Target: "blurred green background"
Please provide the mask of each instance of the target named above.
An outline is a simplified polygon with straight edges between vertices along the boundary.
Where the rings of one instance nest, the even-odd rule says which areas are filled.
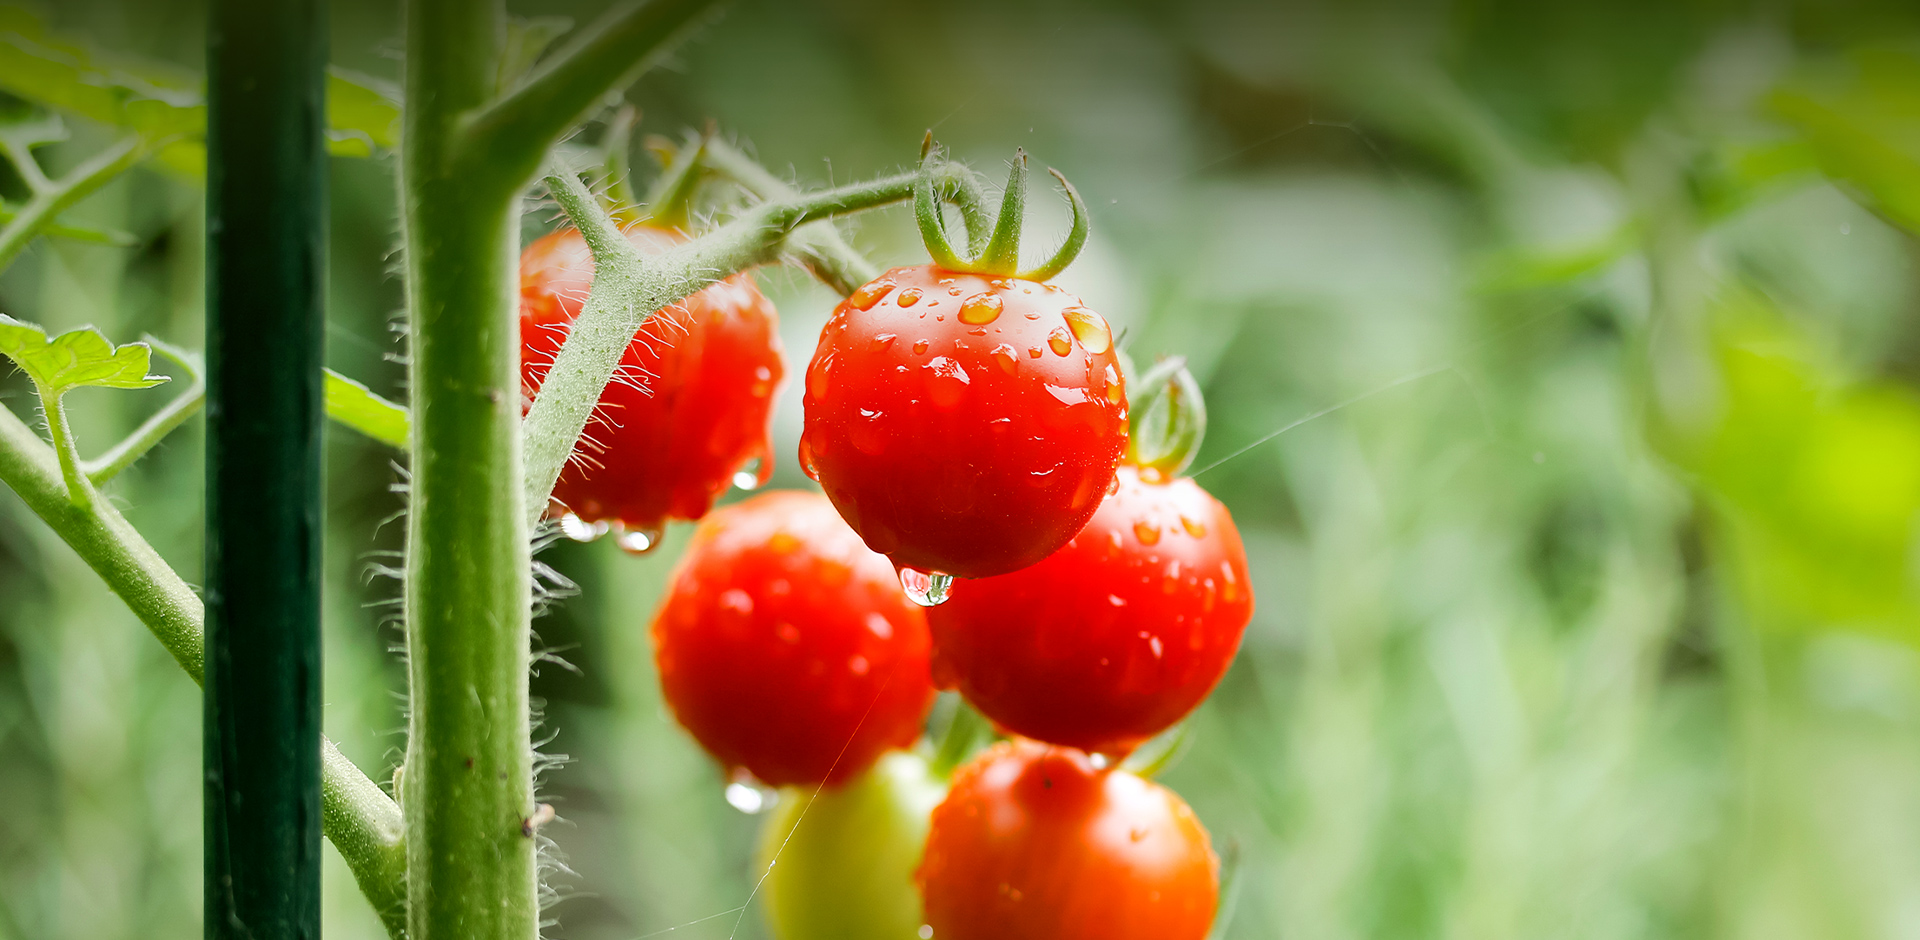
[[[778,171],[817,184],[908,164],[926,127],[997,181],[1016,146],[1068,174],[1095,209],[1092,245],[1061,281],[1114,321],[1135,361],[1183,353],[1204,383],[1213,417],[1198,480],[1232,508],[1249,548],[1259,607],[1236,665],[1195,719],[1192,750],[1161,779],[1186,797],[1242,870],[1226,938],[1920,938],[1920,272],[1920,9],[1898,1],[1279,3],[1238,0],[925,4],[744,0],[630,92],[648,131],[674,135],[712,120]],[[161,648],[65,547],[8,494],[0,504],[0,938],[187,937],[199,932],[199,696]],[[651,557],[626,557],[610,542],[556,545],[540,556],[583,588],[535,627],[554,659],[540,665],[546,798],[556,803],[553,938],[765,937],[751,897],[753,819],[723,801],[721,776],[661,708],[644,628],[685,527]],[[136,249],[41,241],[0,279],[0,311],[35,322],[202,346],[202,194],[191,177],[148,167],[98,193],[67,218],[135,232]],[[337,428],[329,433],[326,730],[375,780],[386,780],[403,742],[395,582],[378,574],[401,538],[395,453]],[[404,400],[393,158],[335,159],[328,357],[333,367]],[[66,0],[38,11],[68,36],[193,75],[199,68],[204,13],[188,1]],[[115,499],[190,581],[199,569],[201,465],[196,421],[115,484]],[[388,81],[400,71],[395,4],[334,0],[334,62]],[[790,376],[800,371],[834,297],[793,270],[762,273],[782,313]],[[72,395],[82,439],[97,451],[166,399],[167,391]],[[843,227],[883,264],[923,259],[908,217],[897,209]],[[329,849],[327,936],[377,938],[379,925]],[[775,486],[798,487],[799,388],[790,380],[779,405]],[[46,151],[57,169],[91,154],[109,134],[76,119],[74,140]],[[597,4],[526,2],[515,13],[591,19]],[[1065,207],[1036,198],[1032,224],[1057,238]],[[26,383],[6,375],[0,401],[30,418]],[[528,232],[551,225],[553,207],[528,201]]]

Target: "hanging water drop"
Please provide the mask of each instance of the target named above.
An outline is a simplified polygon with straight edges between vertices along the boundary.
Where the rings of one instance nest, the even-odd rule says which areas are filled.
[[[568,513],[560,517],[558,522],[562,534],[569,539],[578,542],[591,542],[605,535],[610,529],[610,523],[603,521],[589,523],[573,513]]]
[[[944,603],[949,597],[954,577],[940,572],[925,572],[903,566],[899,571],[899,577],[903,590],[914,603],[923,607],[933,607]]]
[[[733,486],[744,491],[751,491],[756,489],[761,485],[760,470],[763,464],[762,457],[749,458],[732,476],[731,481]]]
[[[616,542],[623,551],[633,555],[644,555],[657,548],[662,540],[664,532],[662,526],[628,529],[618,536]]]
[[[730,782],[724,790],[725,800],[736,809],[745,814],[756,815],[771,809],[778,801],[778,792],[748,779]]]

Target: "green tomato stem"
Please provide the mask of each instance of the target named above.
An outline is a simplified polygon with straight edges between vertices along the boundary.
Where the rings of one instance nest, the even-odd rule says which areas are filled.
[[[0,406],[0,478],[120,597],[196,684],[204,682],[204,608],[199,597],[107,500],[95,500],[89,508],[73,504],[56,455],[32,430],[9,411]],[[398,806],[322,737],[323,832],[346,861],[363,893],[380,913],[392,938],[405,937],[405,852]]]
[[[173,431],[203,408],[207,396],[204,381],[196,377],[194,383],[110,450],[83,465],[85,474],[94,487],[102,486],[143,456]]]
[[[789,257],[823,283],[843,297],[880,275],[880,269],[846,242],[830,221],[820,221],[797,228],[786,239],[786,252]],[[765,202],[795,199],[799,192],[742,152],[714,137],[706,142],[706,158],[713,168]]]
[[[795,229],[809,222],[909,199],[921,173],[906,173],[762,204],[722,228],[649,257],[633,248],[573,172],[558,172],[545,178],[550,190],[582,234],[596,260],[594,285],[525,420],[526,464],[524,507],[529,526],[541,519],[554,486],[635,333],[651,314],[737,272],[777,260]]]
[[[83,470],[77,452],[77,445],[66,417],[62,396],[36,382],[35,386],[57,458],[60,473],[70,502],[83,509],[90,507],[95,502],[93,489]]]
[[[140,136],[135,135],[124,138],[77,166],[56,181],[35,186],[33,194],[0,231],[0,270],[7,268],[33,238],[53,223],[58,214],[92,193],[121,173],[141,162],[152,151]],[[30,155],[16,155],[16,159],[24,160],[17,166],[38,169]]]

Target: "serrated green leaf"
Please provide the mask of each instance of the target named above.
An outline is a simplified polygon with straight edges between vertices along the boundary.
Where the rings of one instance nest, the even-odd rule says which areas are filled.
[[[324,396],[326,411],[330,419],[379,441],[404,450],[408,442],[410,416],[407,409],[370,391],[366,386],[329,369],[325,373]]]
[[[151,349],[144,343],[132,343],[116,347],[93,327],[83,327],[49,338],[41,327],[0,314],[0,352],[26,372],[44,394],[56,397],[76,387],[90,386],[129,389],[149,388],[167,381],[168,377],[149,374]]]

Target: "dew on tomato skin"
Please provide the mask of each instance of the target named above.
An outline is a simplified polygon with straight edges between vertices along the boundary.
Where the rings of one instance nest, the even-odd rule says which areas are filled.
[[[1112,344],[1112,337],[1109,325],[1098,313],[1088,308],[1075,306],[1061,312],[1073,334],[1090,353],[1101,354],[1108,351]]]
[[[918,288],[907,288],[900,291],[895,299],[898,306],[902,308],[911,307],[920,300],[922,293]]]
[[[1105,370],[1104,377],[1107,384],[1106,391],[1106,397],[1110,403],[1117,404],[1123,400],[1124,395],[1117,370],[1113,364],[1108,364]]]
[[[922,940],[932,940],[934,934],[934,930],[930,924],[923,924],[918,928],[917,936]]]
[[[1010,375],[1015,373],[1018,361],[1017,351],[1010,345],[1002,344],[991,350],[991,356],[1004,372]]]
[[[803,435],[798,447],[798,462],[804,474],[809,478],[817,482],[819,477],[811,445],[807,436]]]
[[[621,533],[616,539],[616,544],[626,553],[637,556],[647,554],[656,549],[662,541],[663,529],[659,526],[629,529]]]
[[[1109,482],[1106,491],[1106,495],[1110,496],[1118,494],[1120,486],[1120,481],[1117,472]]]
[[[897,336],[893,333],[880,333],[873,336],[869,343],[869,352],[877,353],[886,349]]]
[[[962,292],[958,286],[948,287],[948,294],[951,296],[959,296]]]
[[[847,299],[847,303],[855,309],[866,311],[870,309],[895,286],[893,282],[883,278],[869,283],[855,290]]]
[[[1207,529],[1204,523],[1198,520],[1182,514],[1180,520],[1183,527],[1190,536],[1196,538],[1203,538],[1207,533]]]
[[[925,572],[909,567],[900,567],[898,573],[901,585],[908,598],[917,605],[923,607],[933,607],[944,603],[948,600],[954,579],[952,575],[940,572]]]
[[[1042,350],[1040,346],[1035,345],[1028,348],[1028,354],[1030,358],[1039,359],[1042,355]]]
[[[564,536],[575,542],[591,542],[607,534],[612,525],[604,520],[591,523],[587,522],[574,513],[568,513],[561,516],[558,521],[559,528]]]
[[[1072,350],[1071,336],[1065,327],[1056,327],[1049,333],[1048,344],[1054,353],[1061,356],[1067,356]]]
[[[744,590],[737,588],[731,588],[720,594],[719,603],[721,609],[743,617],[751,615],[754,605],[752,597]]]
[[[1154,545],[1160,540],[1161,530],[1159,526],[1147,520],[1141,520],[1134,523],[1132,528],[1137,539],[1144,545]]]
[[[1046,383],[1045,388],[1058,402],[1069,407],[1087,403],[1087,394],[1085,389],[1066,387]]]
[[[878,638],[883,640],[890,639],[893,634],[893,628],[891,622],[884,616],[876,611],[870,611],[865,618],[865,627]]]
[[[928,340],[922,339],[914,343],[912,349],[915,354],[922,354],[926,353],[930,345]]]
[[[833,353],[828,354],[815,360],[808,372],[807,379],[807,392],[815,398],[821,398],[825,397],[830,387],[829,376],[833,360]]]
[[[1125,607],[1127,604],[1126,600],[1115,594],[1109,594],[1107,599],[1110,605],[1114,607]]]
[[[962,365],[949,357],[938,356],[922,367],[930,373],[927,379],[928,390],[936,406],[950,408],[958,404],[964,397],[971,378]]]
[[[993,322],[1003,313],[1004,303],[998,295],[990,292],[982,292],[966,299],[961,306],[959,318],[962,322],[972,325],[985,325]]]

